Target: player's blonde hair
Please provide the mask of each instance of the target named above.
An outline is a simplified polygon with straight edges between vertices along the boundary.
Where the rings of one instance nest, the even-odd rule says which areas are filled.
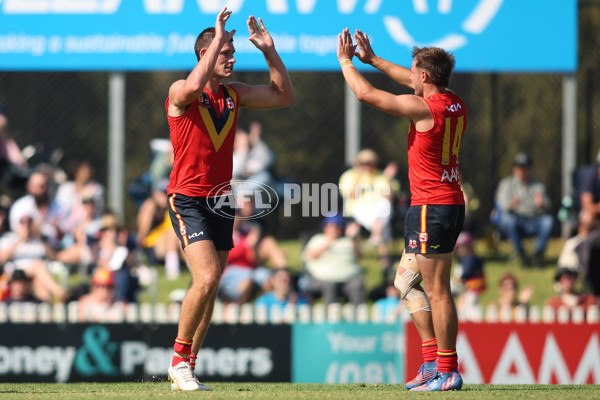
[[[426,71],[430,76],[433,84],[442,87],[448,87],[451,75],[455,66],[455,59],[452,53],[450,53],[441,48],[435,47],[414,47],[412,51],[412,57],[416,62],[415,66]]]

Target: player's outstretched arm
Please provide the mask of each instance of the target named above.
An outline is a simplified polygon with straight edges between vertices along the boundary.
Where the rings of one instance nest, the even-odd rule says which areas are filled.
[[[270,74],[270,85],[265,85],[251,86],[238,82],[232,84],[236,89],[240,96],[240,105],[252,109],[268,109],[284,107],[290,105],[293,101],[295,97],[292,83],[285,66],[275,48],[274,41],[265,26],[261,18],[257,19],[251,15],[247,21],[248,28],[250,36],[249,39],[264,55]]]
[[[355,40],[359,51],[355,53],[358,59],[363,63],[371,65],[385,74],[395,81],[414,90],[414,86],[410,78],[411,71],[408,68],[395,64],[375,55],[371,45],[368,35],[357,29],[354,35]]]
[[[373,87],[358,71],[352,63],[352,59],[356,54],[357,45],[352,44],[352,38],[347,27],[338,36],[337,56],[341,66],[344,77],[348,85],[360,101],[371,106],[391,114],[407,117],[414,121],[422,119],[424,115],[428,115],[429,110],[425,102],[421,99],[414,95],[396,95]]]
[[[228,33],[225,29],[225,25],[231,14],[226,7],[217,15],[215,26],[215,36],[211,43],[207,49],[202,49],[200,53],[200,59],[194,68],[185,80],[179,80],[172,85],[169,92],[170,107],[184,108],[193,102],[200,95],[213,73],[217,59],[224,43],[229,42],[235,33],[235,29]]]

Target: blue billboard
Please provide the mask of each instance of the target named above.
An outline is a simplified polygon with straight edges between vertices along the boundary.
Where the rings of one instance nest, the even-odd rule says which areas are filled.
[[[395,384],[403,382],[405,353],[404,324],[399,321],[393,324],[381,323],[371,323],[367,324],[343,322],[335,323],[293,324],[292,329],[292,383],[388,383]]]
[[[274,38],[277,49],[290,70],[339,70],[336,56],[337,36],[346,26],[352,31],[360,29],[369,35],[376,55],[403,64],[410,64],[410,53],[413,46],[432,45],[446,48],[456,55],[458,72],[496,71],[501,72],[573,72],[577,67],[577,0],[197,0],[0,0],[0,70],[188,70],[194,66],[193,44],[198,33],[214,23],[216,14],[226,5],[233,13],[227,24],[229,30],[236,29],[235,41],[237,61],[236,68],[240,70],[264,70],[266,66],[262,54],[249,42],[246,21],[251,14],[261,18]]]

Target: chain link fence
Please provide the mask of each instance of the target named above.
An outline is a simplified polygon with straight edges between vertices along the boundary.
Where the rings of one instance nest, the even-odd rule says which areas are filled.
[[[480,200],[477,218],[482,233],[488,224],[488,217],[493,205],[494,192],[499,180],[510,173],[514,155],[519,151],[526,151],[534,158],[533,175],[546,183],[557,212],[561,202],[562,93],[563,74],[545,74],[461,73],[454,76],[450,86],[463,98],[469,109],[469,124],[461,148],[461,167],[465,180],[471,184]],[[22,147],[31,146],[30,166],[45,163],[67,170],[72,161],[87,159],[95,166],[95,178],[106,186],[108,165],[108,72],[0,72],[0,100],[9,119],[8,134]],[[246,128],[255,119],[263,124],[263,138],[277,154],[276,173],[280,178],[297,183],[336,183],[345,169],[344,142],[345,121],[344,110],[345,85],[341,72],[291,72],[297,99],[289,108],[267,111],[241,110],[238,125]],[[123,172],[126,185],[133,184],[150,166],[150,141],[154,138],[169,138],[164,105],[171,82],[186,77],[187,71],[126,72],[126,167]],[[600,147],[600,115],[593,110],[600,108],[600,1],[580,1],[579,69],[577,73],[577,165],[591,163]],[[408,121],[361,105],[361,148],[375,149],[383,163],[394,161],[399,165],[398,178],[404,191],[408,191],[406,150]],[[279,232],[280,238],[295,237],[304,230],[315,229],[317,218],[280,218]],[[376,87],[396,93],[409,93],[380,73],[366,73],[366,78]],[[268,83],[268,72],[237,72],[233,79],[253,84]],[[125,221],[130,228],[135,228],[136,204],[126,194]],[[5,188],[4,193],[17,195],[19,187]],[[407,65],[411,60],[391,60]]]

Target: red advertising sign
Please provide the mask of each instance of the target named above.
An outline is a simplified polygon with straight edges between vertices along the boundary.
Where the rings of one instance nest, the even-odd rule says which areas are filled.
[[[469,323],[460,323],[457,341],[457,351],[459,359],[459,369],[465,383],[482,384],[600,384],[600,324],[592,324]],[[422,362],[421,347],[421,340],[413,323],[406,323],[406,356],[405,381],[413,378]]]

